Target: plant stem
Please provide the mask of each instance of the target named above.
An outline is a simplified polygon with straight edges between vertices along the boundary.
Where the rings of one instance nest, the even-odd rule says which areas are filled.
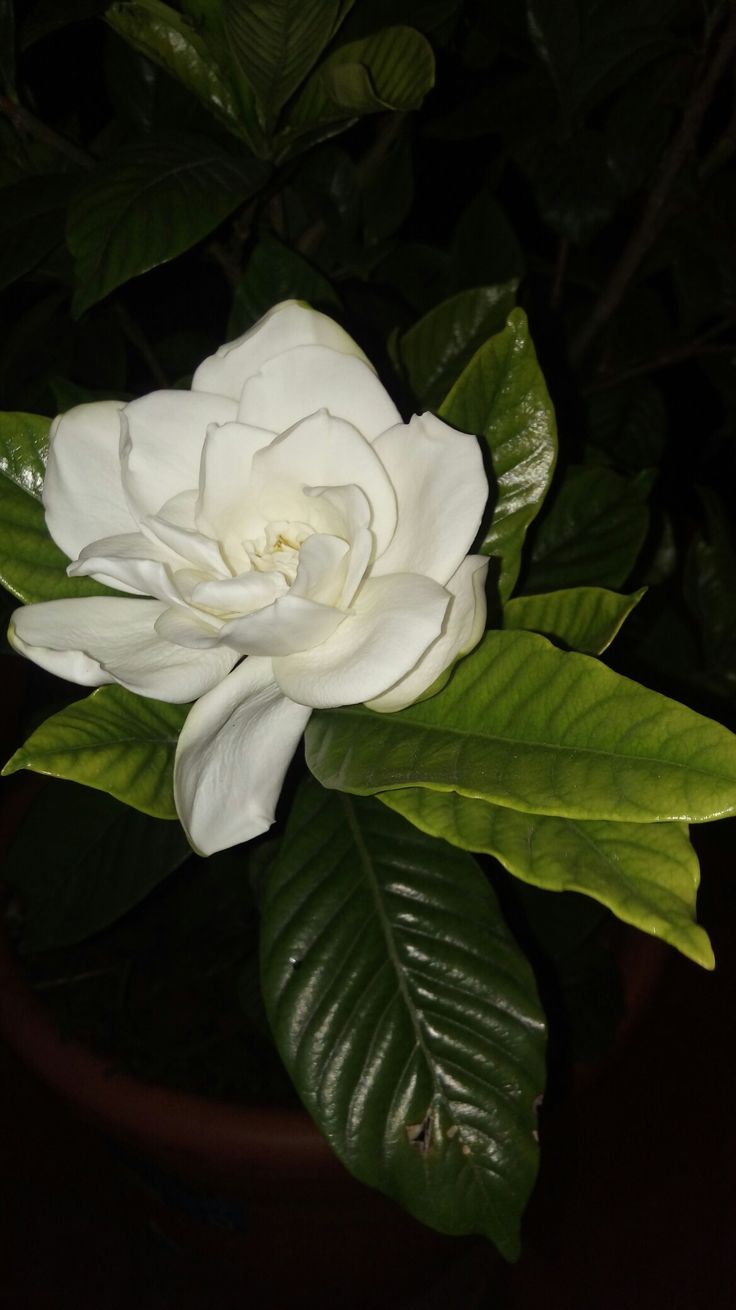
[[[695,147],[697,136],[718,84],[736,52],[736,6],[730,4],[731,18],[724,32],[715,38],[715,51],[701,78],[697,82],[683,113],[680,125],[662,158],[641,216],[587,322],[572,345],[571,354],[574,363],[580,363],[601,331],[618,307],[632,279],[656,237],[666,215],[667,202],[674,183],[683,165]]]
[[[648,360],[642,361],[620,371],[599,377],[593,384],[583,390],[586,395],[606,390],[628,380],[667,368],[683,361],[711,356],[736,355],[736,342],[719,342],[711,340],[714,332],[704,334],[695,340],[667,350]],[[720,326],[718,331],[724,330]]]
[[[139,325],[120,301],[116,301],[114,305],[115,311],[124,334],[145,362],[154,380],[160,388],[166,389],[170,388],[170,381],[157,358],[150,343]]]

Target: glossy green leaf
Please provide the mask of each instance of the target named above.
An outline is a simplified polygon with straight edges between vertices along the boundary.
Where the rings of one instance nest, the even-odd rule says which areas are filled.
[[[440,409],[440,416],[460,430],[484,436],[490,451],[496,483],[496,497],[492,520],[481,548],[483,552],[500,558],[499,592],[504,601],[511,594],[518,575],[526,531],[540,509],[550,483],[556,458],[557,442],[554,412],[529,334],[524,312],[514,309],[504,330],[484,344],[472,359],[450,391]]]
[[[522,278],[525,270],[525,259],[517,236],[506,214],[493,194],[485,185],[460,216],[453,235],[451,251],[452,267],[452,285],[458,287],[487,286]]]
[[[235,56],[265,108],[267,119],[272,121],[285,102],[303,82],[335,32],[342,7],[338,0],[223,0],[223,13]]]
[[[269,169],[256,160],[238,160],[216,143],[203,137],[179,135],[137,142],[100,164],[76,197],[68,215],[67,242],[76,262],[77,285],[72,308],[76,316],[127,280],[185,252],[218,225],[239,205],[262,186]]]
[[[482,1232],[512,1259],[518,1252],[518,1222],[536,1174],[535,1099],[544,1089],[543,1021],[528,964],[505,926],[489,885],[472,857],[426,837],[375,802],[330,795],[308,782],[298,795],[282,846],[266,881],[262,909],[262,986],[271,1026],[285,1064],[311,1114],[344,1163],[361,1180],[390,1194],[422,1221],[446,1233]]]
[[[645,473],[637,479],[624,478],[607,467],[570,466],[535,533],[529,564],[523,576],[524,592],[540,592],[580,586],[622,587],[631,573],[647,534],[650,519],[645,497],[651,482]]]
[[[459,795],[416,788],[387,793],[379,798],[426,833],[446,840],[463,849],[493,855],[515,876],[544,889],[586,894],[606,906],[621,920],[664,940],[705,968],[714,968],[713,952],[706,932],[695,922],[696,896],[700,876],[697,857],[688,837],[687,825],[678,823],[651,824],[577,820],[523,813]]]
[[[304,300],[318,308],[329,311],[339,307],[340,301],[335,289],[325,276],[296,251],[267,234],[257,242],[234,293],[228,328],[228,337],[236,337],[249,328],[272,306],[286,299]]]
[[[417,109],[434,83],[434,58],[431,46],[420,33],[409,27],[396,26],[384,29],[365,38],[345,45],[332,52],[308,80],[288,116],[288,131],[301,134],[321,124],[337,123],[370,113],[393,109],[403,111]]]
[[[46,950],[73,944],[107,927],[138,903],[192,853],[180,825],[151,818],[93,790],[57,781],[43,788],[33,802],[2,867],[2,878],[21,895],[24,913],[24,942],[30,950]]]
[[[646,587],[630,595],[622,595],[597,587],[576,587],[565,590],[512,598],[503,608],[503,626],[507,629],[524,629],[540,633],[556,643],[569,649],[592,655],[599,655],[610,645],[625,620],[644,595]]]
[[[249,139],[248,128],[241,123],[238,103],[232,89],[201,36],[176,10],[158,0],[134,0],[133,3],[115,3],[107,11],[105,17],[112,28],[132,46],[172,75],[230,130]]]
[[[41,502],[50,420],[36,415],[4,412],[0,417],[0,583],[12,594],[25,603],[72,597],[109,594],[108,589],[90,579],[70,579],[66,574],[68,559],[49,536]]]
[[[118,686],[112,685],[99,688],[89,696],[68,706],[45,721],[13,756],[2,772],[8,775],[22,768],[84,784],[104,792],[145,813],[161,819],[176,819],[173,795],[173,760],[179,733],[189,708],[137,696]]]
[[[398,712],[381,715],[358,706],[313,713],[306,735],[308,766],[323,785],[361,794],[417,785],[464,794],[528,812],[577,818],[645,822],[668,820],[703,821],[736,813],[736,736],[720,725],[619,675],[588,656],[560,651],[536,633],[491,631],[474,652],[458,664],[448,685],[438,695]]]
[[[473,288],[452,296],[429,311],[399,339],[399,357],[413,394],[422,408],[437,409],[453,383],[478,350],[489,338],[502,331],[514,306],[517,281],[513,280],[499,285]]]

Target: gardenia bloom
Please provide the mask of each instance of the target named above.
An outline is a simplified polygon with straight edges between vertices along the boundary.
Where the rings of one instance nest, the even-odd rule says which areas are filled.
[[[49,533],[71,560],[69,576],[91,576],[125,595],[59,600],[27,606],[13,614],[11,637],[15,648],[55,674],[87,686],[117,683],[137,694],[192,705],[180,737],[175,760],[175,796],[178,814],[195,848],[208,854],[260,834],[271,825],[284,774],[313,709],[365,703],[377,711],[396,711],[421,697],[456,658],[476,644],[484,629],[486,557],[467,554],[478,531],[488,492],[478,441],[427,413],[404,424],[369,361],[334,321],[292,300],[275,307],[248,332],[199,365],[189,391],[158,391],[127,404],[109,401],[80,405],[54,420],[43,496]]]

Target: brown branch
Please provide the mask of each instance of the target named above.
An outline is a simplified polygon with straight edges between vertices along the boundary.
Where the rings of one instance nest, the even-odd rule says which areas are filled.
[[[609,389],[625,381],[670,367],[681,362],[705,357],[732,355],[736,357],[736,343],[715,342],[709,339],[712,334],[705,334],[696,340],[662,352],[650,359],[638,362],[628,368],[601,377],[583,392],[587,395]]]
[[[146,364],[152,377],[160,388],[166,389],[170,388],[170,382],[154,352],[147,338],[139,325],[120,301],[115,301],[114,309],[120,323],[123,333],[138,352]]]
[[[78,166],[88,169],[95,167],[95,160],[88,153],[56,132],[8,96],[0,96],[0,111],[9,119],[19,136],[32,139],[62,155]]]
[[[633,277],[660,230],[673,185],[685,162],[695,147],[697,136],[718,84],[736,52],[736,5],[730,3],[731,18],[725,30],[718,38],[713,56],[696,85],[683,113],[680,125],[662,158],[640,219],[589,318],[570,349],[574,363],[580,363],[596,338],[618,307]]]

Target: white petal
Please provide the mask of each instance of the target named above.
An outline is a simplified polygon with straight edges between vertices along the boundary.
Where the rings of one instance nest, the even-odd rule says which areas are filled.
[[[225,647],[197,652],[161,639],[153,627],[165,607],[160,601],[128,598],[90,597],[46,602],[25,607],[14,614],[14,638],[17,648],[43,667],[62,676],[69,665],[69,652],[76,652],[92,663],[79,665],[90,673],[83,680],[87,686],[114,680],[133,692],[171,702],[189,702],[206,692],[228,673],[238,658],[237,653]],[[104,676],[90,683],[94,663]]]
[[[413,703],[424,695],[459,656],[473,649],[480,639],[485,628],[486,614],[485,582],[489,562],[488,557],[472,555],[466,558],[446,585],[453,598],[446,615],[442,633],[428,649],[411,671],[386,692],[368,702],[369,708],[385,712],[393,712]]]
[[[181,562],[177,557],[160,545],[152,543],[141,533],[129,533],[94,542],[83,550],[78,561],[68,567],[67,573],[73,577],[92,576],[97,580],[127,593],[156,598],[171,603],[179,603],[180,595],[172,577],[171,565]]]
[[[344,583],[346,557],[349,552],[349,544],[341,538],[321,533],[315,533],[304,541],[299,552],[299,558],[296,576],[290,590],[290,595],[301,597],[327,605],[339,605]]]
[[[177,557],[196,569],[215,576],[227,576],[228,572],[217,541],[196,530],[179,526],[171,522],[163,515],[147,516],[143,522],[144,528],[151,533],[155,541],[159,542]]]
[[[240,534],[244,493],[250,480],[252,460],[255,453],[275,439],[275,433],[241,423],[233,422],[218,426],[212,425],[208,430],[202,453],[199,482],[199,495],[196,508],[196,521],[200,529],[221,540]]]
[[[319,495],[309,495],[306,489],[319,490],[355,484],[364,492],[371,509],[371,529],[376,539],[378,551],[385,549],[393,534],[396,524],[396,498],[390,479],[370,443],[348,422],[334,418],[323,410],[298,423],[254,456],[248,494],[248,521],[254,529],[246,535],[255,536],[258,520],[296,519],[314,523],[315,510],[319,510]]]
[[[177,747],[174,772],[174,788],[178,815],[193,845],[205,855],[255,837],[270,828],[286,770],[310,716],[310,710],[285,699],[274,682],[269,659],[249,658],[193,706],[186,720]]]
[[[382,432],[400,422],[400,414],[372,368],[359,358],[342,354],[326,347],[316,345],[299,347],[266,362],[243,388],[238,415],[240,421],[281,433],[296,423],[319,410],[326,409],[334,416],[350,421],[366,439],[372,440]]]
[[[322,708],[358,703],[378,696],[412,669],[426,649],[439,636],[450,599],[448,592],[433,580],[415,575],[394,575],[384,578],[368,579],[360,589],[355,607],[331,637],[316,649],[273,660],[274,674],[284,693],[301,704]]]
[[[306,494],[318,500],[319,516],[328,524],[332,519],[331,530],[350,543],[349,554],[345,562],[342,591],[333,602],[345,610],[351,605],[357,590],[365,575],[374,553],[374,538],[369,526],[371,519],[371,510],[364,492],[354,484],[340,487],[309,488]]]
[[[222,625],[216,621],[209,622],[189,609],[181,606],[172,606],[159,615],[154,626],[157,635],[167,641],[196,650],[209,649],[221,644],[220,631]]]
[[[331,606],[318,603],[289,593],[272,604],[243,617],[229,621],[221,631],[221,639],[246,655],[284,656],[314,648],[321,649],[321,644],[330,637],[346,618],[345,613]]]
[[[226,423],[236,417],[236,406],[233,400],[201,392],[158,391],[130,402],[122,412],[123,436],[121,443],[121,461],[123,468],[123,484],[138,515],[157,514],[167,501],[179,494],[198,487],[201,455],[208,427],[212,423]]]
[[[136,529],[137,524],[129,509],[122,483],[119,451],[122,402],[105,401],[77,406],[57,418],[51,428],[49,452],[44,483],[43,500],[49,532],[60,547],[73,561],[89,542],[117,533],[127,533]]]
[[[389,546],[376,560],[372,571],[375,576],[398,572],[418,572],[434,578],[444,584],[451,577],[470,548],[477,534],[488,495],[488,490],[479,443],[474,436],[457,432],[432,414],[427,413],[382,434],[373,445],[389,474],[397,495],[398,519],[396,530]]]
[[[61,651],[29,643],[17,632],[17,620],[35,606],[30,606],[13,612],[8,629],[8,642],[20,654],[30,659],[40,667],[58,677],[79,685],[96,687],[114,682],[112,675],[104,671],[98,662],[82,652],[77,650]]]
[[[366,357],[349,335],[330,318],[302,303],[292,300],[277,304],[247,332],[237,339],[220,347],[216,354],[206,359],[195,372],[192,382],[192,390],[212,392],[238,399],[246,380],[260,369],[268,360],[300,346],[320,344],[344,355],[356,356],[367,363]]]
[[[192,588],[189,598],[191,604],[224,617],[236,617],[253,612],[271,604],[288,591],[288,584],[279,571],[260,572],[254,571],[229,579],[200,581]]]

